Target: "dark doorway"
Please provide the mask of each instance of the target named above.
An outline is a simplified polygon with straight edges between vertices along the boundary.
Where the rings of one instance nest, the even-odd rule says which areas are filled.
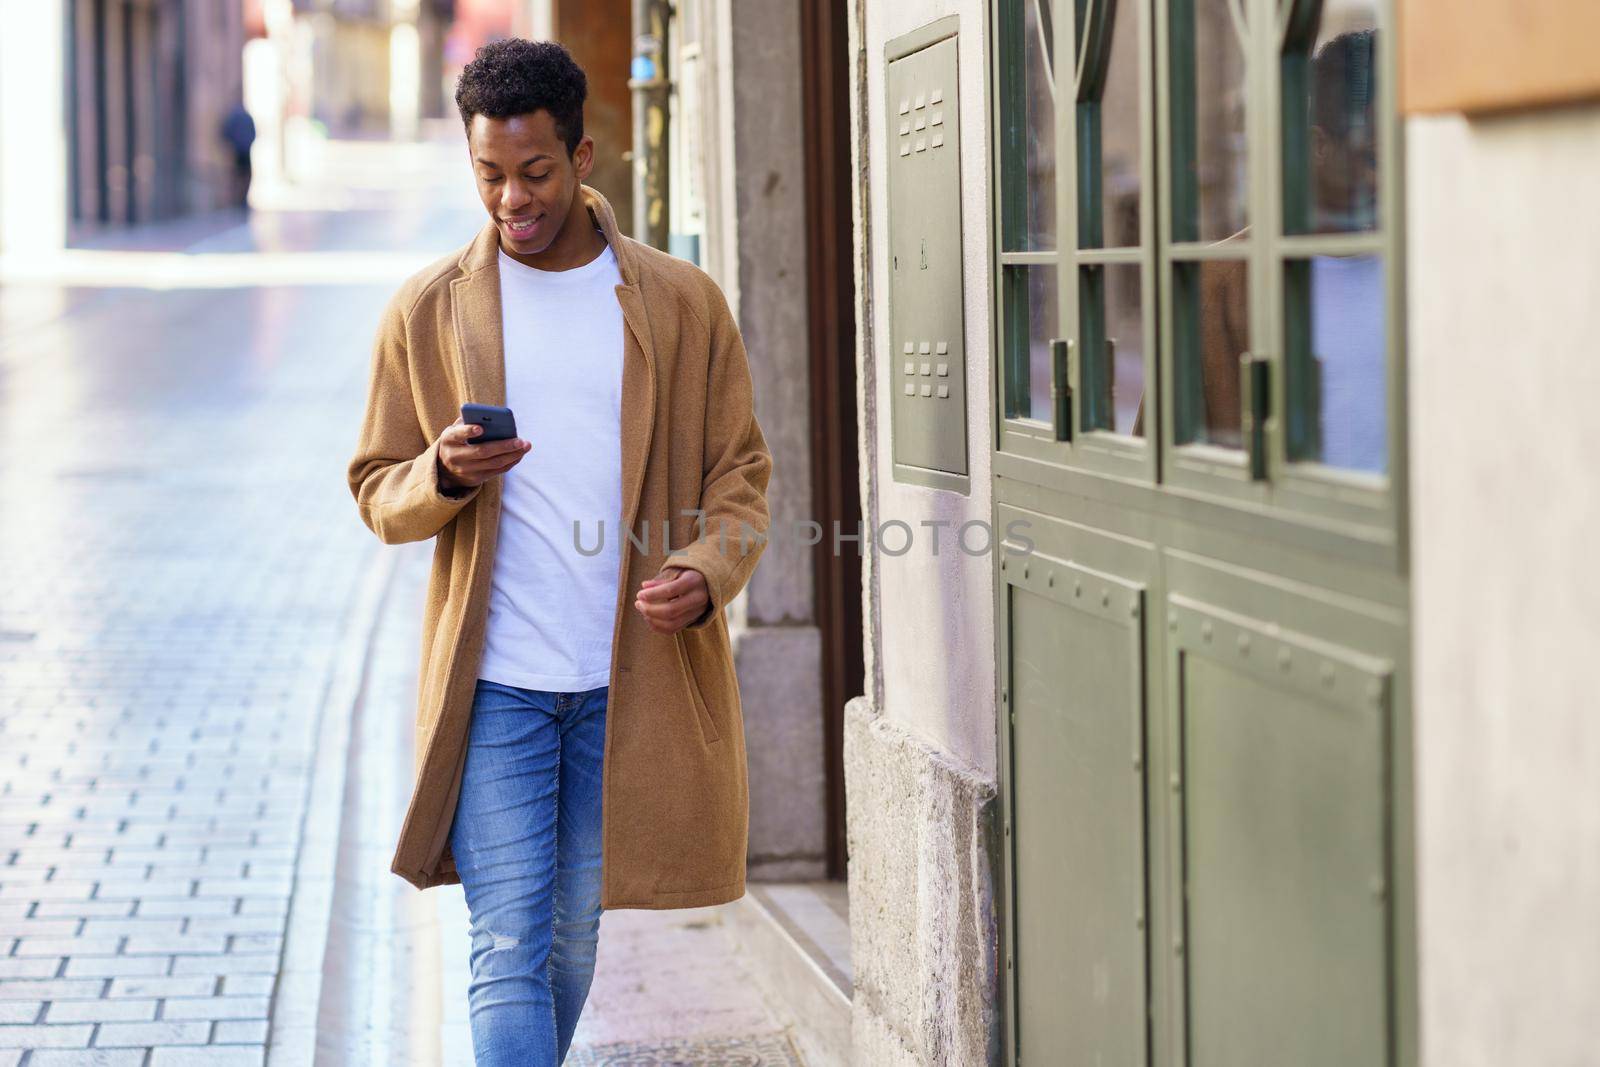
[[[830,879],[846,877],[845,797],[843,767],[843,711],[846,700],[864,691],[861,562],[858,552],[833,552],[832,529],[854,534],[861,516],[857,440],[850,129],[846,6],[843,0],[801,0],[801,29],[809,320],[813,515],[824,531],[814,557],[816,613],[821,636],[827,794],[827,868]]]

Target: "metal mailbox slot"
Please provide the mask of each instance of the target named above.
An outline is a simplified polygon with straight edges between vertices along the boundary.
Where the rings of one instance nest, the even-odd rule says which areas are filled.
[[[896,40],[888,46],[888,174],[890,279],[890,342],[888,350],[894,480],[963,492],[969,491],[968,473],[961,230],[956,19],[946,18]]]

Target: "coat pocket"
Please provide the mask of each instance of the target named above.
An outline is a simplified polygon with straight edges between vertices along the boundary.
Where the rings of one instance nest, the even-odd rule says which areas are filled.
[[[703,692],[681,629],[673,635],[675,644],[696,714],[699,719],[705,743],[709,745],[717,743],[721,738],[703,697]]]

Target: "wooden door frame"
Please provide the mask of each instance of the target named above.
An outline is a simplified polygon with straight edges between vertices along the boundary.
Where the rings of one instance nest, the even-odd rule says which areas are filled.
[[[849,62],[846,0],[802,0],[800,5],[802,118],[804,158],[812,516],[824,532],[813,552],[814,606],[821,644],[821,693],[823,714],[827,875],[835,880],[846,877],[845,787],[843,768],[844,704],[864,689],[861,556],[834,552],[833,528],[854,531],[861,518],[855,356],[855,310],[850,160]]]

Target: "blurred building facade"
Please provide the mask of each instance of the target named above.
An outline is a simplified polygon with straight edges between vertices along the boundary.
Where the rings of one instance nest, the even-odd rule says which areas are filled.
[[[70,217],[79,227],[112,226],[168,218],[188,212],[224,206],[230,197],[234,158],[219,134],[227,111],[241,100],[242,13],[236,5],[174,0],[155,2],[72,0],[67,5],[67,54]]]
[[[310,115],[335,136],[387,137],[397,133],[414,136],[419,119],[444,117],[449,109],[444,63],[445,40],[456,18],[457,0],[294,0],[294,17],[305,24],[312,84],[309,88]],[[503,2],[497,9],[505,35],[517,29],[517,5]]]
[[[612,203],[621,232],[636,234],[632,193],[632,103],[627,81],[633,41],[631,0],[533,0],[526,36],[560,41],[571,52],[588,77],[588,96],[584,111],[585,130],[595,141],[594,167],[587,181]]]
[[[256,124],[255,178],[268,184],[295,181],[295,143],[312,137],[411,138],[430,135],[433,123],[454,121],[453,79],[478,46],[497,37],[531,33],[543,5],[536,0],[95,0],[7,0],[0,43],[0,250],[14,252],[55,250],[108,229],[206,212],[235,203],[239,180],[232,150],[221,135],[224,117],[244,103]]]
[[[244,34],[241,6],[189,0],[48,0],[6,6],[0,94],[0,239],[10,251],[60,247],[71,233],[87,234],[104,227],[159,220],[227,205],[233,190],[233,158],[220,133],[224,117],[241,98],[241,56]]]

